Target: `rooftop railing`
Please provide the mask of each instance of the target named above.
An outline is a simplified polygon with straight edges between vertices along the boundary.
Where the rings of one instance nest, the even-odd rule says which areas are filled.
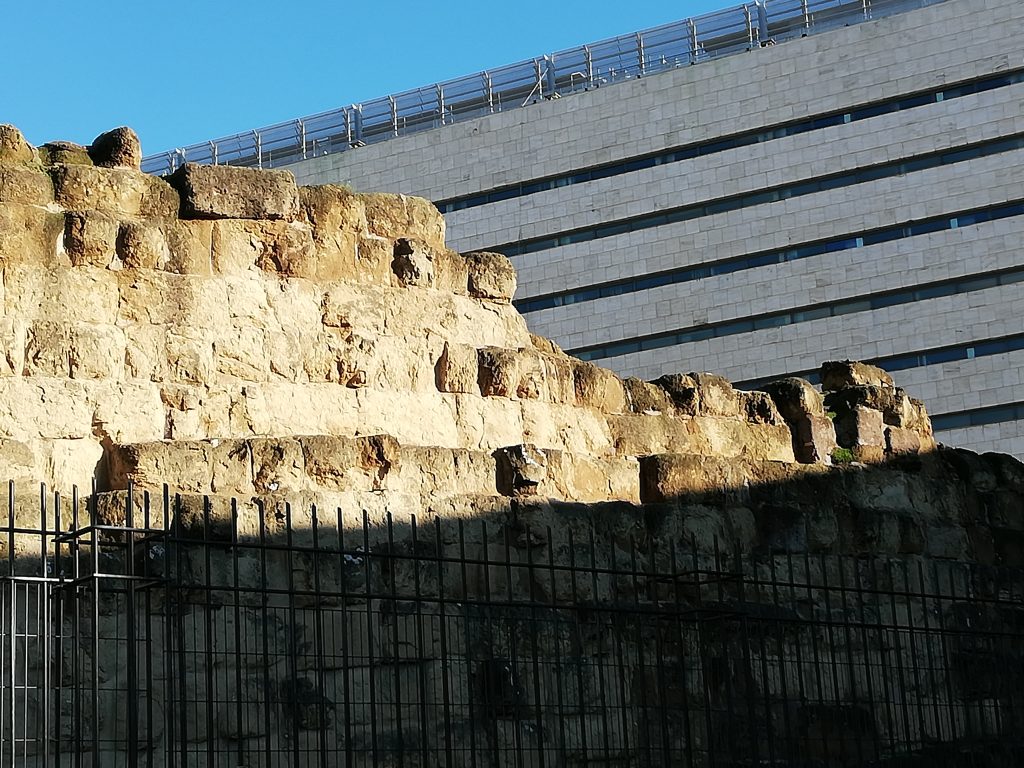
[[[734,54],[785,41],[942,2],[938,0],[759,0],[749,3],[493,69],[278,124],[149,156],[143,160],[143,170],[157,174],[170,173],[185,162],[264,168],[278,167],[532,104]]]

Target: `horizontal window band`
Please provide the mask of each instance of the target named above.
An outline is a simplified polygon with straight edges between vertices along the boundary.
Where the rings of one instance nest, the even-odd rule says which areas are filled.
[[[1016,70],[923,91],[910,93],[897,98],[868,103],[857,107],[825,113],[807,118],[720,137],[709,141],[690,144],[636,156],[614,163],[608,163],[494,188],[487,191],[442,200],[434,203],[443,214],[534,194],[558,188],[616,176],[662,165],[714,154],[746,146],[818,130],[831,126],[851,123],[879,116],[955,99],[1024,82],[1024,70]]]
[[[1024,148],[1024,132],[1012,135],[873,165],[712,200],[575,229],[476,250],[499,252],[511,257],[574,244],[701,218],[706,216],[780,201],[844,187],[995,155]]]
[[[1024,402],[1016,402],[985,407],[950,413],[931,415],[932,426],[935,431],[945,431],[970,427],[1024,420]]]
[[[891,373],[897,371],[951,362],[961,361],[1024,350],[1024,333],[973,341],[956,345],[949,345],[912,352],[863,359],[863,361],[877,366]],[[784,378],[793,377],[803,378],[813,384],[820,384],[820,369],[816,368],[811,370],[806,370],[747,380],[733,383],[737,389],[756,390],[771,382]]]
[[[710,339],[796,324],[824,318],[867,311],[929,299],[968,293],[1002,285],[1008,285],[1024,281],[1024,267],[1016,267],[917,285],[913,287],[863,295],[833,302],[810,305],[787,310],[669,331],[601,344],[583,346],[565,351],[584,360],[597,360]]]
[[[892,226],[842,235],[838,237],[810,242],[676,269],[642,275],[632,278],[585,286],[571,290],[536,296],[514,302],[518,311],[524,314],[647,290],[668,285],[679,284],[856,248],[1013,217],[1024,214],[1024,200],[1015,200],[1004,204],[904,222]]]

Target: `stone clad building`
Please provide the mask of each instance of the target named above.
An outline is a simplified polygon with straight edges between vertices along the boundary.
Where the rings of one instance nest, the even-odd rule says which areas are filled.
[[[276,157],[273,166],[290,168],[302,184],[348,183],[361,192],[385,190],[429,197],[446,214],[450,244],[459,251],[500,251],[510,256],[519,273],[518,307],[534,332],[554,339],[567,351],[625,374],[652,379],[669,372],[711,370],[750,388],[782,375],[810,375],[821,361],[839,356],[874,361],[929,403],[938,439],[952,445],[1024,455],[1024,292],[1020,246],[1024,225],[1024,192],[1019,181],[1024,149],[1024,52],[1019,41],[1024,8],[1013,0],[947,1],[813,34],[775,36],[760,7],[746,6],[752,44],[732,55],[679,61],[609,83],[537,100],[534,104],[360,145],[354,151],[314,151]]]

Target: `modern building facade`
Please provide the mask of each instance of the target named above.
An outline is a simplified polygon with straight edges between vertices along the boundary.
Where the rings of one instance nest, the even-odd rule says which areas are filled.
[[[763,6],[745,6],[749,43],[727,56],[705,56],[698,43],[682,59],[666,57],[604,85],[581,65],[583,87],[564,94],[538,70],[541,97],[525,108],[498,111],[360,146],[350,151],[308,152],[279,159],[303,184],[347,182],[360,191],[386,190],[429,197],[447,214],[450,244],[460,251],[495,250],[509,254],[519,271],[518,305],[535,332],[552,338],[568,351],[630,375],[651,378],[673,371],[711,370],[747,386],[790,374],[809,376],[823,360],[844,357],[875,361],[928,404],[941,442],[1024,456],[1024,5],[1014,0],[948,0],[873,20],[868,5],[857,5],[869,19],[805,36],[790,25],[778,36]]]

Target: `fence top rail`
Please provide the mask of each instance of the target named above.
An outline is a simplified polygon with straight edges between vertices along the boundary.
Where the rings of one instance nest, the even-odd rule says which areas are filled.
[[[783,41],[936,4],[945,0],[753,0],[742,4],[690,18],[580,46],[348,106],[148,156],[143,160],[142,170],[156,174],[170,173],[186,162],[265,168],[288,165],[313,157],[336,153],[457,122],[508,110],[724,56],[733,55]]]

